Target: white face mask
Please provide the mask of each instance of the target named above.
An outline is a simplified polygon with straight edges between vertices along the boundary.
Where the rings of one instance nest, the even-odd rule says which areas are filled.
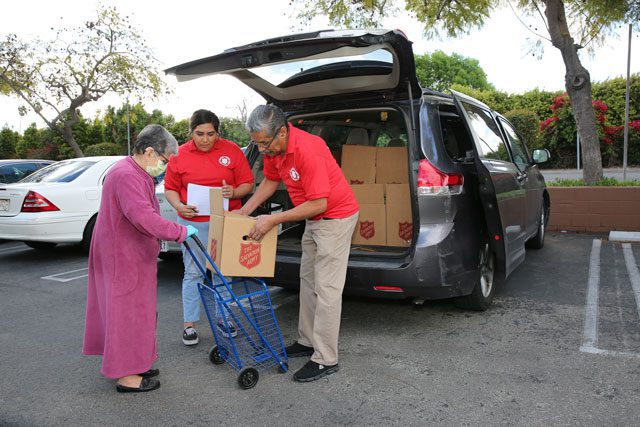
[[[156,165],[154,166],[148,166],[146,167],[146,171],[150,176],[155,177],[159,176],[160,175],[165,172],[167,165],[162,161],[160,159],[158,155],[154,153],[154,154],[158,160]]]

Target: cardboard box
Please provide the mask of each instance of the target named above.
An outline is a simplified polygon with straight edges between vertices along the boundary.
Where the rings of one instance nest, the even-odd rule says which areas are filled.
[[[407,147],[377,147],[376,158],[376,171],[375,182],[378,184],[404,184],[409,182]]]
[[[375,183],[376,171],[376,147],[370,146],[348,145],[343,145],[341,157],[341,168],[349,184],[371,184]]]
[[[220,188],[213,188],[210,193],[211,213],[209,226],[208,249],[210,255],[224,276],[245,277],[274,277],[278,227],[275,227],[264,236],[260,242],[249,239],[247,235],[257,221],[253,218],[229,212],[224,211],[222,207],[222,194]],[[207,261],[207,268],[212,269],[211,265]]]
[[[352,190],[359,205],[366,204],[384,204],[384,184],[360,184],[358,185],[351,185]]]
[[[360,204],[360,211],[358,220],[352,238],[352,244],[361,245],[377,245],[384,246],[386,243],[386,221],[384,204]]]
[[[386,204],[386,208],[387,246],[407,247],[411,245],[413,233],[413,220],[411,204],[410,190],[408,184],[385,184]]]

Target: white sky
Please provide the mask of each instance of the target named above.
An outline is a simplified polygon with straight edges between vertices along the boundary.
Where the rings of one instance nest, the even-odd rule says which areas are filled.
[[[133,24],[138,27],[164,68],[219,53],[227,48],[290,33],[292,24],[288,14],[290,10],[289,0],[195,0],[180,2],[137,0],[110,0],[107,4],[116,6],[121,14],[131,16]],[[564,90],[564,67],[559,51],[545,41],[545,56],[540,61],[527,52],[532,34],[516,18],[510,8],[496,12],[482,30],[454,40],[430,41],[423,37],[420,25],[406,17],[399,17],[387,20],[382,27],[402,29],[414,43],[414,53],[423,54],[439,49],[449,54],[454,52],[467,57],[478,59],[490,82],[499,90],[517,94],[535,88],[547,90]],[[221,116],[238,117],[237,107],[245,99],[249,110],[263,101],[249,89],[231,77],[216,76],[178,84],[173,76],[167,76],[166,80],[175,91],[170,97],[153,102],[145,102],[145,109],[159,108],[166,114],[173,114],[177,120],[188,118],[193,110],[203,108],[210,109]],[[95,16],[97,1],[43,0],[31,0],[27,2],[15,1],[4,2],[0,16],[0,35],[15,33],[26,39],[36,36],[46,39],[50,35],[49,28],[59,26],[62,21],[68,26],[75,26]],[[624,26],[619,29],[619,37],[611,39],[590,58],[584,52],[581,59],[595,81],[626,75],[628,28]],[[20,133],[34,120],[40,128],[45,126],[34,114],[21,118],[17,112],[18,103],[14,99],[0,95],[0,127],[7,125]],[[94,117],[97,112],[109,105],[120,106],[125,100],[112,96],[95,103],[87,104],[81,109],[85,117]],[[632,43],[631,73],[640,73],[640,36],[634,32]],[[310,31],[329,28],[326,21],[319,20],[303,31]]]

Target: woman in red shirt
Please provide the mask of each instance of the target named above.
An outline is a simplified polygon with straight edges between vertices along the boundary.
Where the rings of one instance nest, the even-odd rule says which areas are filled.
[[[165,176],[165,197],[178,213],[178,224],[191,225],[197,228],[199,236],[208,236],[209,216],[199,215],[195,206],[187,205],[187,187],[189,183],[222,188],[223,197],[229,198],[229,211],[241,208],[241,198],[252,191],[254,180],[250,167],[242,151],[236,143],[219,137],[220,120],[213,112],[206,110],[196,110],[190,120],[191,140],[179,147],[178,154],[170,159]],[[194,323],[199,320],[200,308],[200,298],[197,286],[202,274],[191,257],[183,246],[184,275],[182,285],[184,325],[182,338],[185,345],[194,345],[198,343],[198,338]],[[198,260],[203,266],[206,262],[204,254],[197,253]]]

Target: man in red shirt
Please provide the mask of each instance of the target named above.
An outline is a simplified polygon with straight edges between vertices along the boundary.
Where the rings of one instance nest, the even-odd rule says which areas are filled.
[[[282,109],[273,105],[260,105],[252,112],[246,123],[252,141],[264,155],[264,179],[254,194],[239,212],[248,215],[269,198],[277,189],[279,181],[283,181],[295,208],[270,215],[258,215],[256,224],[249,234],[251,238],[259,240],[271,229],[285,222],[307,220],[302,240],[302,255],[300,271],[300,306],[298,332],[299,340],[286,348],[288,357],[311,356],[310,361],[294,374],[294,380],[305,382],[312,381],[338,371],[338,343],[342,298],[352,235],[358,218],[359,206],[351,189],[326,144],[321,138],[296,128],[287,122]]]

